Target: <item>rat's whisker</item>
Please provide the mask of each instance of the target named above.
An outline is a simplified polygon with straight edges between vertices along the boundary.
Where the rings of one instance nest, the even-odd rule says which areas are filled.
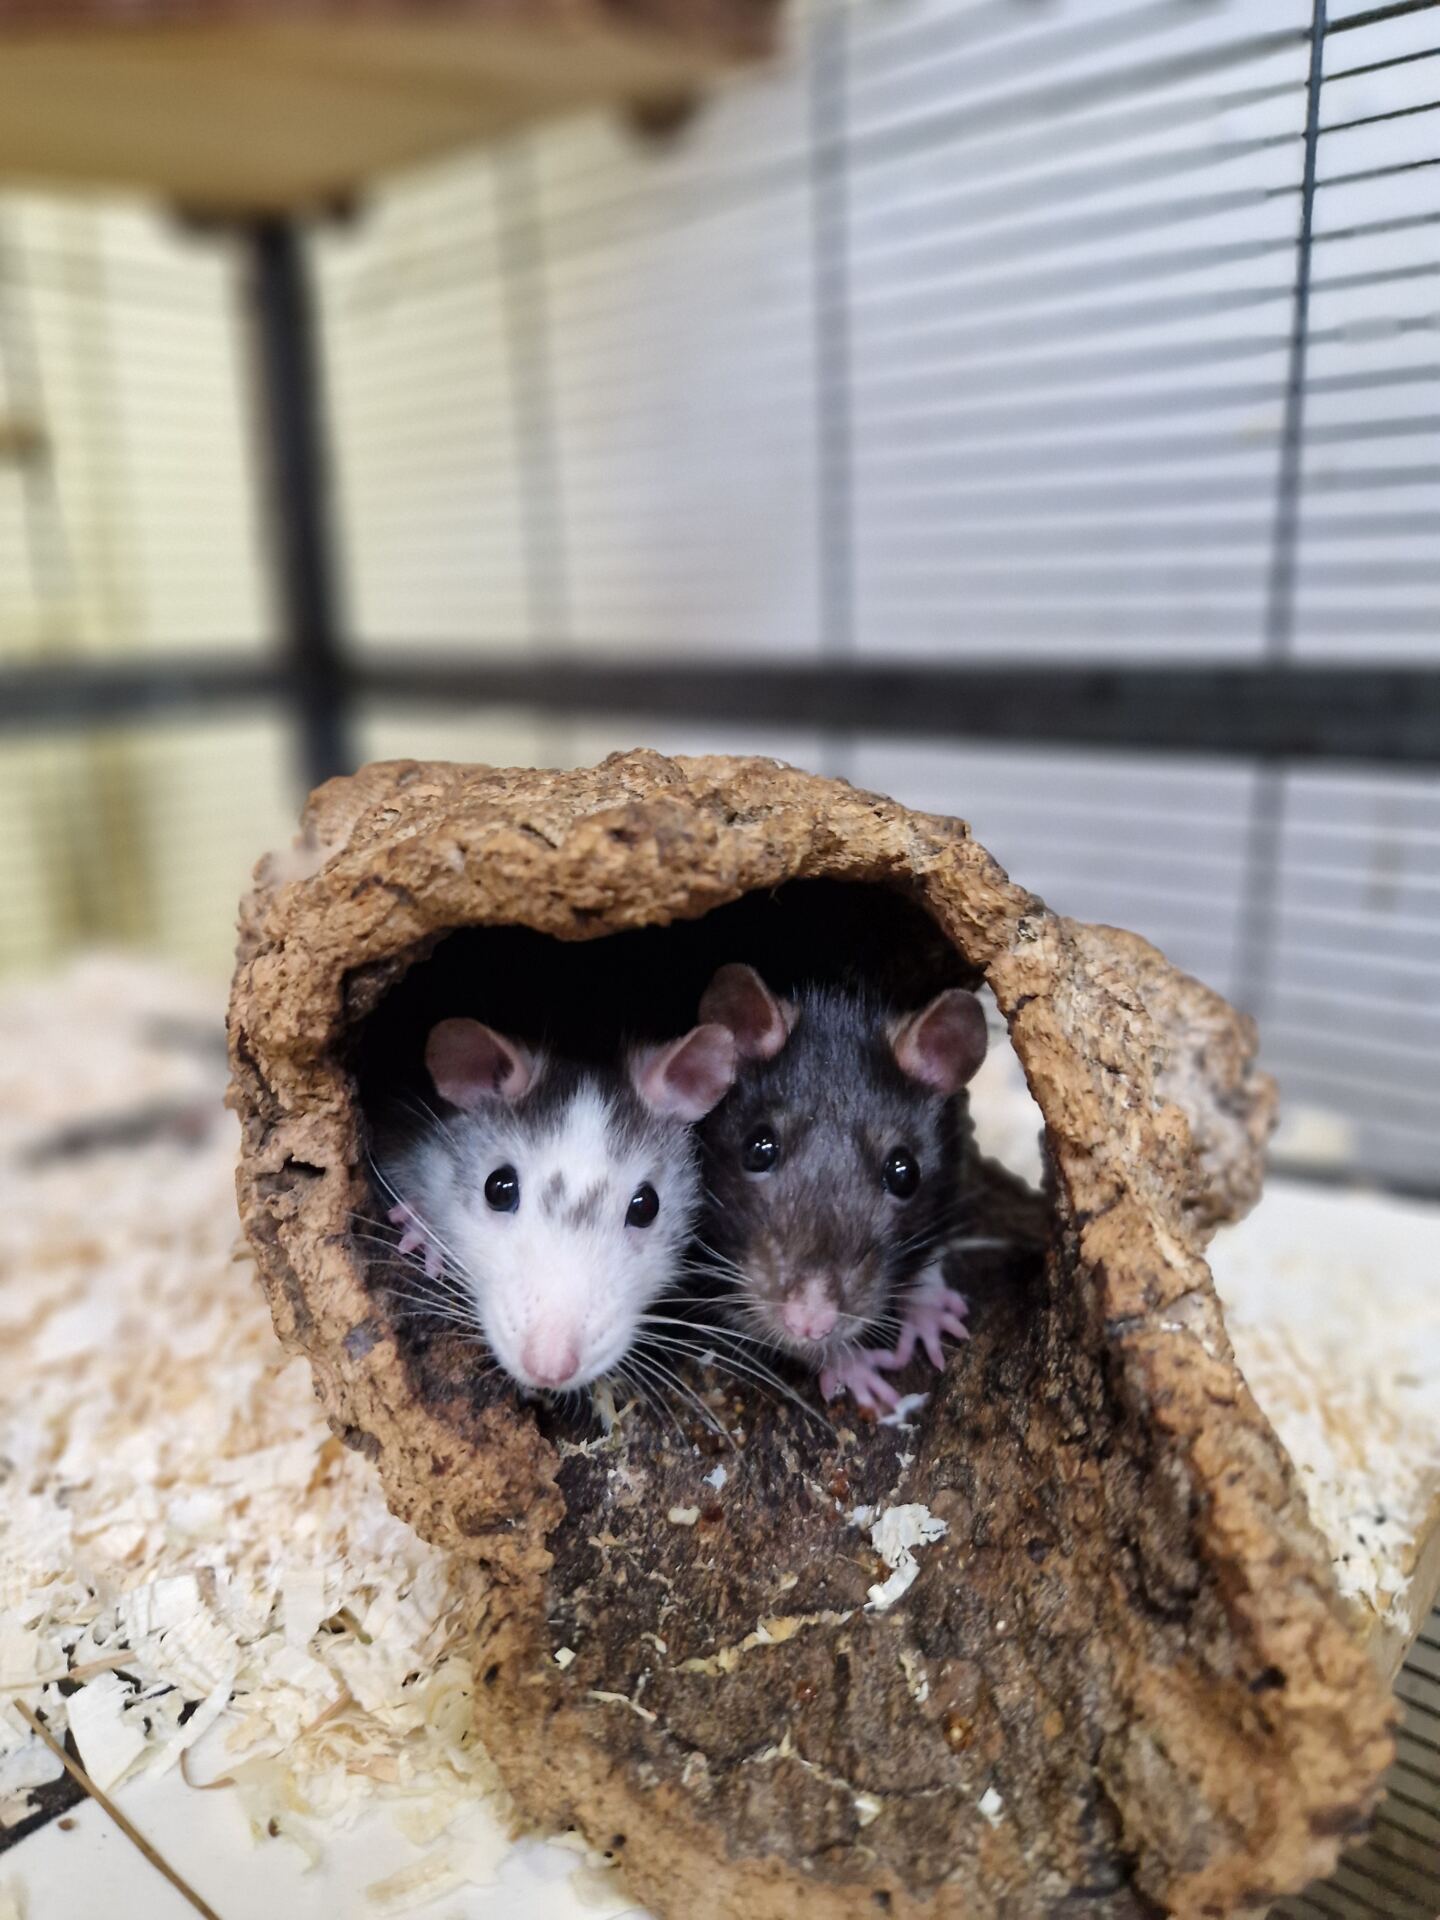
[[[420,1264],[404,1258],[393,1262],[378,1263],[378,1286],[388,1290],[399,1284],[413,1284],[426,1290],[428,1296],[439,1302],[474,1310],[474,1300],[470,1290],[450,1281],[431,1274]]]
[[[787,1350],[773,1324],[759,1307],[746,1304],[740,1306],[737,1310],[738,1315],[750,1326],[757,1329],[763,1345],[778,1354]]]
[[[735,1327],[713,1322],[647,1313],[638,1316],[645,1326],[656,1325],[683,1329],[708,1336],[755,1343],[758,1337],[748,1334]]]
[[[739,1263],[732,1257],[722,1253],[697,1235],[691,1243],[695,1250],[704,1256],[707,1263],[717,1268],[741,1271]]]
[[[637,1379],[642,1378],[653,1386],[661,1412],[673,1428],[682,1447],[688,1444],[686,1436],[671,1404],[663,1379],[657,1372],[652,1362],[632,1349],[627,1357],[629,1365],[636,1370]]]
[[[352,1231],[350,1238],[361,1243],[378,1247],[389,1254],[398,1263],[423,1265],[423,1257],[414,1251],[402,1252],[393,1227],[389,1233],[362,1233]],[[443,1263],[440,1271],[453,1273],[457,1270]]]
[[[704,1364],[713,1365],[722,1371],[727,1370],[738,1377],[742,1375],[777,1393],[809,1418],[819,1418],[813,1406],[763,1363],[756,1354],[750,1353],[743,1356],[732,1353],[720,1355],[707,1348],[701,1354],[694,1356]]]
[[[348,1209],[345,1217],[353,1224],[374,1228],[382,1234],[394,1232],[393,1225],[387,1220],[368,1212],[357,1209]]]
[[[647,1355],[654,1369],[664,1378],[681,1397],[693,1407],[704,1423],[733,1446],[733,1442],[723,1425],[695,1391],[688,1387],[674,1370],[652,1352]]]
[[[484,1333],[481,1324],[474,1312],[442,1303],[425,1296],[392,1291],[387,1294],[389,1304],[410,1308],[407,1318],[429,1318],[468,1328],[478,1333]]]
[[[455,1276],[442,1271],[435,1273],[426,1268],[423,1262],[404,1255],[391,1261],[373,1263],[380,1268],[381,1285],[390,1286],[390,1282],[383,1277],[387,1271],[396,1271],[426,1287],[436,1299],[474,1310],[474,1290]]]
[[[460,1272],[465,1270],[464,1262],[458,1259],[454,1252],[423,1218],[415,1207],[401,1196],[388,1179],[373,1157],[369,1155],[369,1164],[377,1179],[399,1208],[403,1209],[421,1230],[426,1240],[437,1248]]]
[[[477,1314],[474,1302],[464,1298],[453,1298],[423,1282],[423,1276],[408,1275],[385,1284],[383,1290],[385,1298],[392,1300],[403,1299],[421,1303],[438,1314],[464,1315],[475,1320]],[[416,1285],[417,1279],[423,1283]]]
[[[743,1284],[751,1278],[749,1271],[739,1262],[730,1260],[718,1261],[703,1261],[691,1267],[691,1271],[703,1276],[719,1277],[738,1281]]]
[[[455,1138],[450,1120],[439,1115],[426,1099],[412,1088],[400,1095],[396,1104],[416,1117],[429,1122],[433,1129],[451,1139]]]

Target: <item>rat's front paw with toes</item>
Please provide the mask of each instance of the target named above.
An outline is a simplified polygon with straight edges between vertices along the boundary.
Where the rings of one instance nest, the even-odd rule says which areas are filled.
[[[391,1208],[387,1217],[391,1224],[402,1230],[397,1251],[403,1259],[418,1251],[423,1254],[424,1270],[428,1278],[435,1279],[440,1275],[442,1264],[440,1251],[430,1244],[413,1213],[402,1204]]]
[[[850,1355],[836,1365],[824,1368],[820,1375],[821,1394],[828,1402],[847,1389],[860,1407],[875,1411],[893,1409],[898,1403],[899,1395],[880,1370],[892,1357],[877,1351],[860,1351]]]
[[[905,1307],[900,1336],[893,1354],[888,1360],[889,1370],[899,1371],[908,1365],[917,1345],[921,1345],[937,1371],[944,1368],[943,1336],[947,1334],[956,1340],[969,1339],[966,1317],[968,1305],[965,1297],[940,1281],[923,1285],[912,1295]]]

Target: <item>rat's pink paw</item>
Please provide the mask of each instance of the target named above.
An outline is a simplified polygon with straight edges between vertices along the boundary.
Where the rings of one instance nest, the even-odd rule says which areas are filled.
[[[947,1334],[957,1340],[969,1338],[966,1316],[968,1304],[964,1296],[938,1281],[923,1284],[912,1294],[906,1305],[899,1339],[893,1354],[887,1357],[887,1370],[899,1371],[909,1364],[917,1345],[921,1345],[937,1370],[944,1370],[943,1336]]]
[[[400,1204],[390,1209],[387,1217],[391,1224],[402,1229],[397,1251],[404,1258],[418,1251],[423,1253],[424,1272],[429,1279],[439,1278],[442,1268],[442,1259],[439,1249],[430,1244],[415,1217],[406,1206]]]
[[[857,1404],[872,1411],[893,1409],[898,1403],[899,1395],[880,1370],[891,1356],[879,1352],[861,1351],[850,1355],[836,1366],[823,1368],[820,1375],[821,1394],[828,1402],[846,1389],[851,1393]]]

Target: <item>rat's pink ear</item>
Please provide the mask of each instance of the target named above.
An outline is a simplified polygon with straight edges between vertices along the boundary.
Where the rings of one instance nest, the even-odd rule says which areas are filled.
[[[430,1031],[425,1048],[425,1063],[438,1095],[460,1109],[472,1109],[488,1099],[517,1100],[533,1083],[539,1070],[536,1060],[525,1048],[471,1018],[448,1018],[436,1024]]]
[[[702,1021],[718,1023],[732,1032],[741,1058],[769,1059],[784,1047],[799,1015],[796,1006],[775,996],[753,968],[736,962],[720,967],[702,996],[698,1010]]]
[[[956,988],[942,992],[918,1012],[898,1019],[890,1026],[890,1038],[896,1062],[907,1076],[945,1095],[954,1094],[970,1080],[984,1060],[987,1048],[987,1031],[983,1009],[974,994]]]
[[[723,1098],[733,1084],[739,1059],[735,1037],[724,1024],[702,1024],[683,1037],[660,1048],[636,1053],[631,1062],[632,1081],[640,1097],[652,1111],[692,1122],[702,1119]]]

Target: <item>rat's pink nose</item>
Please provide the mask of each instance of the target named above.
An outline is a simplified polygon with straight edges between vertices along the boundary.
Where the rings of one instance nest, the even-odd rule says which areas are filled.
[[[800,1295],[785,1302],[781,1310],[781,1320],[787,1331],[798,1338],[810,1340],[822,1339],[833,1330],[838,1317],[835,1303],[822,1292],[818,1283],[811,1281]]]
[[[544,1333],[531,1336],[522,1347],[520,1357],[522,1366],[533,1381],[541,1387],[558,1388],[569,1384],[580,1367],[579,1341],[572,1333]]]

